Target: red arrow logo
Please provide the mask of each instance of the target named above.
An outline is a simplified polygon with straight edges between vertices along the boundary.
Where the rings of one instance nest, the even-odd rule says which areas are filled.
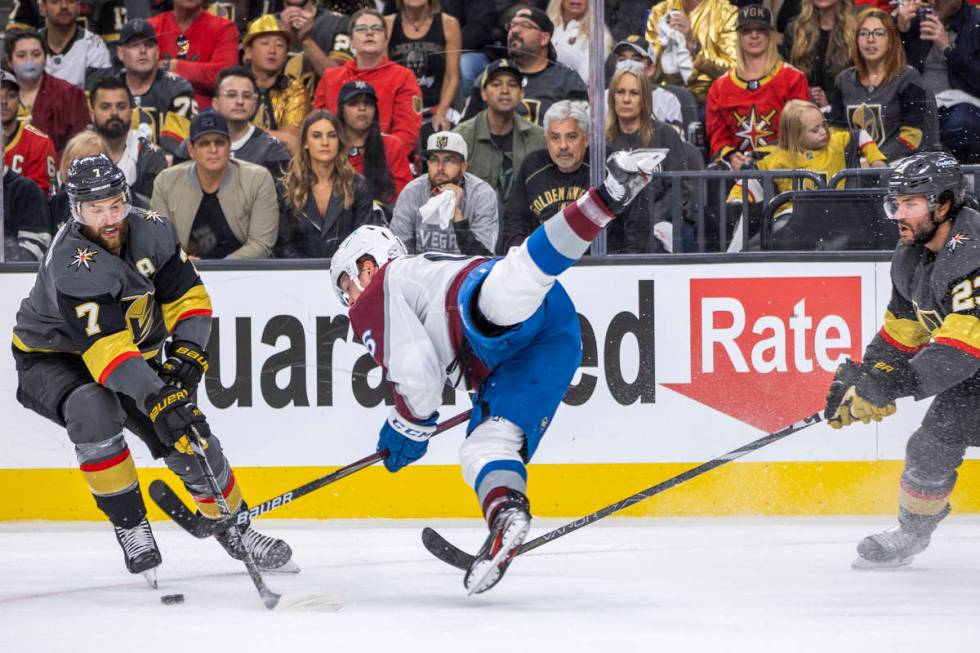
[[[788,278],[692,279],[690,283],[691,381],[685,384],[662,384],[668,388],[768,433],[822,409],[834,370],[843,357],[861,358],[861,277],[797,277]]]

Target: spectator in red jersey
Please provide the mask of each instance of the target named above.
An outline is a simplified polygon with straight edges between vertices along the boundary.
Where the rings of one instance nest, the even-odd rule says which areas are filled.
[[[50,138],[54,146],[57,160],[68,139],[86,128],[89,122],[86,94],[78,87],[45,73],[46,57],[42,37],[36,32],[11,32],[7,38],[7,55],[19,88],[20,108],[18,112],[19,119],[27,121]]]
[[[771,23],[771,12],[763,5],[747,5],[738,10],[737,30],[738,38],[737,67],[713,82],[707,95],[706,124],[713,159],[725,163],[735,170],[740,170],[751,158],[758,148],[778,142],[779,119],[783,106],[791,99],[810,100],[808,82],[803,73],[782,61],[778,53]]]
[[[18,120],[17,114],[20,107],[19,96],[19,86],[15,77],[6,71],[0,71],[0,112],[4,133],[4,165],[34,182],[46,197],[54,184],[55,168],[55,153],[53,144],[49,137],[32,126]]]
[[[222,69],[238,64],[238,31],[232,21],[210,14],[205,8],[205,0],[173,0],[174,9],[148,19],[157,33],[159,49],[162,56],[160,66],[162,70],[172,72],[191,82],[194,88],[197,105],[200,111],[210,107],[215,88],[217,75]]]
[[[339,107],[337,117],[343,130],[351,164],[356,172],[364,176],[373,198],[390,210],[401,191],[413,178],[408,162],[408,151],[396,137],[381,133],[377,118],[378,101],[373,86],[363,81],[359,80],[343,85],[338,100]]]
[[[423,101],[420,88],[413,73],[407,68],[389,60],[385,54],[388,40],[386,24],[382,15],[376,10],[368,8],[355,12],[351,18],[351,42],[357,58],[339,67],[325,70],[322,78],[317,87],[313,104],[314,108],[324,108],[336,113],[339,92],[345,83],[359,79],[371,83],[378,96],[378,119],[382,132],[396,136],[411,151],[415,151],[421,130]]]

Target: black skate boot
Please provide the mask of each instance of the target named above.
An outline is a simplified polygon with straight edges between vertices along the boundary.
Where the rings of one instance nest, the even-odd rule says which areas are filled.
[[[117,539],[123,551],[126,566],[129,572],[135,574],[142,574],[153,589],[157,589],[157,578],[156,569],[162,562],[162,557],[147,519],[144,517],[140,523],[131,528],[122,528],[113,526]]]
[[[214,535],[217,540],[231,557],[237,560],[244,560],[245,554],[241,547],[242,542],[247,549],[260,570],[284,573],[297,573],[301,570],[292,559],[292,551],[289,545],[283,540],[258,533],[251,525],[250,521],[243,526],[239,525],[235,527],[241,535],[240,539],[232,534],[231,529]]]
[[[857,547],[858,557],[851,566],[856,569],[880,569],[901,567],[911,563],[915,555],[922,552],[930,545],[931,535],[916,533],[901,526],[897,526],[891,529],[871,535],[862,540]]]
[[[531,517],[529,513],[529,502],[526,496],[514,490],[508,490],[504,501],[493,516],[489,534],[464,578],[464,586],[470,595],[484,592],[492,588],[503,576],[513,557],[517,555],[529,531]]]

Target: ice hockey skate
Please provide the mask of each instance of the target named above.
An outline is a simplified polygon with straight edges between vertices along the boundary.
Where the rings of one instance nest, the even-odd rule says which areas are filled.
[[[122,528],[114,526],[116,537],[123,551],[126,565],[129,572],[135,574],[142,574],[152,589],[157,589],[157,574],[156,569],[162,562],[162,557],[147,519],[144,517],[140,523],[131,528]]]
[[[851,565],[856,569],[887,569],[905,566],[911,563],[915,556],[923,551],[929,546],[931,538],[929,535],[920,535],[907,530],[900,525],[891,529],[871,535],[862,540],[857,547],[858,557]]]
[[[241,536],[241,540],[233,536],[230,530],[215,534],[216,539],[231,557],[237,560],[243,560],[245,556],[241,546],[242,542],[252,556],[259,570],[277,573],[299,573],[300,569],[292,559],[292,551],[290,546],[283,540],[259,533],[250,524],[237,527]]]
[[[660,170],[660,165],[666,157],[668,150],[660,148],[648,148],[629,151],[618,151],[609,156],[606,161],[606,177],[603,188],[608,197],[604,197],[612,211],[618,213],[634,199],[649,183],[651,174]]]
[[[488,536],[464,578],[464,583],[469,595],[485,592],[500,581],[511,561],[517,554],[529,531],[531,517],[528,511],[528,503],[526,497],[516,492],[510,492],[507,502],[500,508],[495,516]]]

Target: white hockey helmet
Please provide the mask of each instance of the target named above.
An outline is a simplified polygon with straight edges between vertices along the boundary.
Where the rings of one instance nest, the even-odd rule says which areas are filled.
[[[360,286],[358,262],[363,256],[370,256],[379,267],[391,260],[407,254],[407,250],[399,238],[387,228],[373,225],[365,225],[356,229],[341,243],[331,259],[330,268],[330,279],[333,289],[344,306],[350,306],[349,295],[341,289],[339,284],[342,274],[346,273],[352,281],[361,291],[365,290]]]

